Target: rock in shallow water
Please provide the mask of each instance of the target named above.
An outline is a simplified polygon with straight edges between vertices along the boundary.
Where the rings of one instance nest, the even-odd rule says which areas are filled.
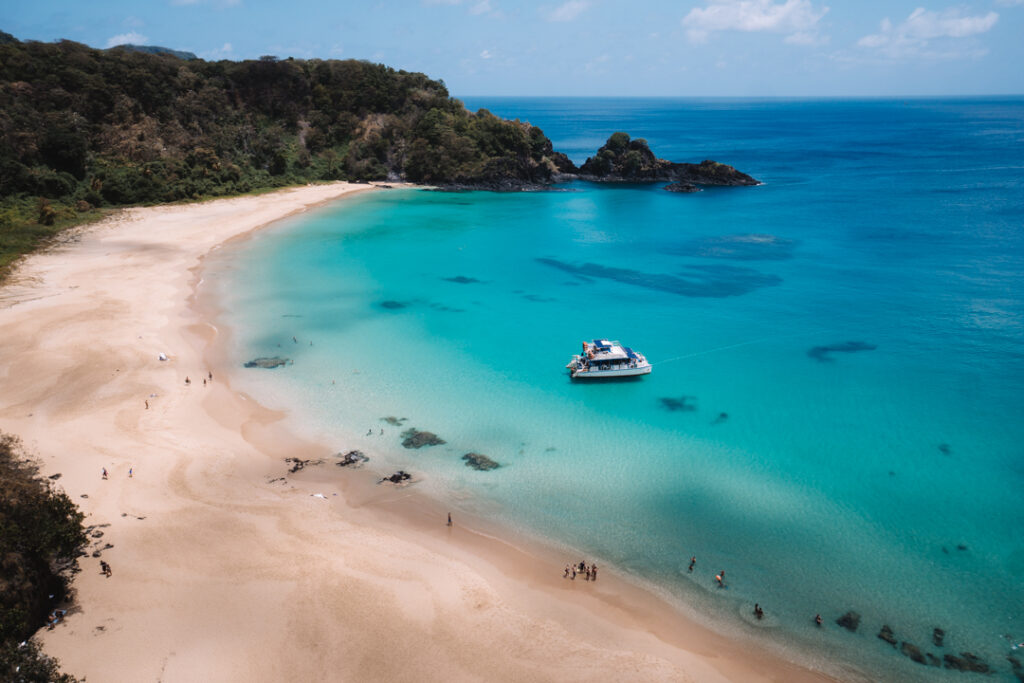
[[[421,431],[414,428],[410,428],[400,434],[403,437],[402,446],[408,449],[418,449],[427,446],[432,446],[445,444],[446,442],[435,434],[427,431]]]
[[[249,368],[259,368],[272,369],[292,364],[294,362],[290,359],[276,356],[274,357],[262,357],[249,361],[244,364],[244,367]]]
[[[698,187],[691,183],[683,182],[674,182],[664,187],[663,189],[670,192],[681,193],[693,193],[701,191]]]
[[[959,657],[949,654],[944,655],[945,667],[948,669],[954,669],[960,671],[966,671],[980,673],[989,673],[991,670],[988,664],[970,652],[961,652]]]
[[[859,626],[859,624],[861,617],[857,612],[851,610],[836,620],[836,623],[840,626],[852,632],[855,632]]]
[[[923,654],[918,647],[910,643],[904,641],[901,646],[900,652],[915,662],[921,664],[926,664],[926,662]]]
[[[883,640],[891,644],[895,648],[898,642],[894,635],[892,629],[887,625],[883,625],[880,631],[877,635],[878,638]]]
[[[502,466],[499,463],[484,455],[476,453],[468,453],[462,456],[462,458],[467,466],[480,471],[494,470]]]

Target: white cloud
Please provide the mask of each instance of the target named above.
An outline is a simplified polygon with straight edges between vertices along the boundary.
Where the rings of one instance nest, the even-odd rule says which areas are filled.
[[[205,59],[210,60],[228,59],[232,56],[233,50],[233,45],[229,42],[225,42],[220,48],[216,48],[205,52],[199,55]]]
[[[503,18],[503,13],[495,7],[491,0],[469,0],[467,8],[467,12],[471,15],[477,16],[482,15],[488,15],[498,18]],[[422,0],[423,4],[429,6],[462,6],[465,0]]]
[[[1008,6],[1006,7],[1013,6],[1024,5],[1024,0],[996,0],[996,4],[1000,6]]]
[[[134,31],[126,33],[119,34],[112,37],[107,40],[106,47],[109,48],[126,44],[141,45],[145,44],[148,39],[147,37]]]
[[[881,21],[878,33],[866,35],[857,42],[858,47],[876,50],[886,56],[894,58],[908,57],[951,58],[962,56],[976,56],[985,52],[974,49],[964,51],[949,47],[952,40],[966,38],[987,32],[998,22],[999,14],[991,11],[983,15],[963,16],[960,9],[952,8],[937,12],[918,7],[902,22],[895,26],[887,17]],[[940,43],[941,48],[935,49],[934,42]]]
[[[829,37],[811,32],[804,32],[800,31],[789,35],[784,38],[784,42],[788,44],[807,46],[821,46],[829,42]]]
[[[771,0],[710,0],[706,8],[693,8],[681,22],[687,30],[687,36],[693,42],[705,42],[712,33],[725,31],[791,33],[792,40],[787,41],[797,44],[814,44],[821,40],[813,36],[813,31],[823,16],[829,11],[828,7],[817,8],[808,0],[787,0],[777,4]]]
[[[479,55],[481,59],[490,59],[493,57],[492,53],[488,50],[484,49],[486,50],[481,51]]]
[[[480,15],[489,12],[493,10],[490,0],[481,0],[469,8],[469,13],[473,15]]]
[[[546,20],[554,22],[565,22],[574,20],[576,18],[590,6],[588,0],[569,0],[557,7],[547,12]]]
[[[585,64],[584,69],[589,72],[597,70],[604,64],[610,61],[611,57],[607,54],[601,54]]]

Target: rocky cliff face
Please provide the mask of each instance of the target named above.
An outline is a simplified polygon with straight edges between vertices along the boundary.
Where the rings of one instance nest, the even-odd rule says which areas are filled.
[[[579,178],[602,182],[642,182],[673,181],[684,184],[725,186],[754,185],[761,184],[756,179],[728,165],[709,160],[705,160],[699,164],[673,162],[657,158],[643,139],[631,139],[627,133],[615,132],[602,147],[579,168]]]

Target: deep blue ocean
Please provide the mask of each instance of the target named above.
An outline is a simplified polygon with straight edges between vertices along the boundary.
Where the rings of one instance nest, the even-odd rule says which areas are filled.
[[[676,161],[720,160],[753,175],[765,184],[674,195],[655,185],[566,184],[559,191],[504,194],[397,190],[367,194],[283,222],[230,251],[207,275],[224,300],[233,362],[279,353],[295,360],[286,369],[241,371],[243,388],[267,405],[287,409],[296,427],[343,450],[362,449],[376,473],[407,469],[423,479],[415,486],[451,506],[547,539],[645,582],[723,632],[772,644],[799,658],[844,663],[880,680],[956,680],[975,676],[915,663],[875,636],[882,625],[933,656],[975,652],[1005,680],[1013,680],[1008,654],[1023,658],[1024,588],[1024,98],[883,100],[468,98],[466,105],[538,125],[579,164],[617,130],[646,139],[658,156]],[[570,383],[564,367],[583,339],[614,338],[647,354],[654,371],[639,381],[593,384]],[[407,451],[398,434],[408,426],[437,433],[446,445]],[[466,467],[462,454],[484,453],[503,466],[484,473]],[[856,634],[834,624],[849,609],[862,615]],[[725,568],[728,588],[717,589],[713,575]],[[380,421],[385,415],[408,418],[400,428]],[[931,642],[936,626],[946,632],[943,648]],[[761,622],[751,615],[755,601],[766,610]]]

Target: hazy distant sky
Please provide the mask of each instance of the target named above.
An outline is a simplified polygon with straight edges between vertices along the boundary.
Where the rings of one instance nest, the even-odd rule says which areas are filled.
[[[47,41],[65,38],[101,48],[127,42],[185,49],[207,59],[248,59],[270,54],[281,57],[366,59],[444,79],[455,96],[498,95],[835,96],[1024,93],[1024,0],[676,0],[528,0],[402,0],[389,2],[336,0],[3,0],[0,28],[20,38]]]

